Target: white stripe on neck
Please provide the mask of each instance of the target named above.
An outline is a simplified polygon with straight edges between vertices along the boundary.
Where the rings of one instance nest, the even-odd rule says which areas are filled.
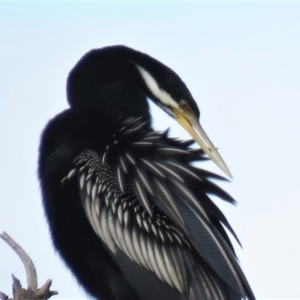
[[[135,64],[143,79],[146,85],[151,92],[161,103],[163,105],[170,107],[178,108],[178,104],[167,92],[160,88],[158,84],[152,75],[146,70],[142,67],[136,64]]]

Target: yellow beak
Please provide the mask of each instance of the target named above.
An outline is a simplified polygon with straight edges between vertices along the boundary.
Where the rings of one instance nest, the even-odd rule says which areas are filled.
[[[202,149],[217,166],[226,174],[231,178],[233,178],[228,168],[220,155],[201,126],[198,120],[194,114],[188,111],[183,112],[175,109],[176,119],[179,123],[191,136],[194,140]]]

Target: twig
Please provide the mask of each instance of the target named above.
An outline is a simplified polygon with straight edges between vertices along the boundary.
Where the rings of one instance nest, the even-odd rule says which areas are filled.
[[[20,281],[12,274],[13,286],[13,298],[9,299],[7,295],[0,291],[0,300],[46,300],[53,296],[59,293],[55,291],[50,291],[50,287],[52,282],[51,280],[47,280],[41,288],[37,289],[37,277],[36,270],[32,261],[25,251],[23,250],[21,246],[16,243],[7,233],[3,232],[0,236],[16,253],[20,258],[24,266],[26,271],[27,283],[27,289],[22,288]]]
[[[3,300],[8,300],[8,296],[2,292],[0,292],[0,299]]]
[[[37,290],[38,283],[37,282],[37,277],[36,270],[32,261],[30,258],[20,245],[13,240],[6,232],[3,232],[0,236],[10,247],[14,250],[21,260],[25,268],[27,281],[27,288],[33,290],[33,291]]]

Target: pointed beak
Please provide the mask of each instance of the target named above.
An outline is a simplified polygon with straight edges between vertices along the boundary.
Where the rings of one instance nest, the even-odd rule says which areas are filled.
[[[221,170],[231,178],[233,178],[228,168],[220,155],[201,126],[198,120],[194,114],[188,111],[181,112],[176,109],[175,112],[176,116],[175,118],[179,123],[191,136],[194,140],[209,157]]]

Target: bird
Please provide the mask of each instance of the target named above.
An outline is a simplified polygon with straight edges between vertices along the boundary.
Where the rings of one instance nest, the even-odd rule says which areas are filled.
[[[238,238],[222,212],[208,195],[213,195],[233,205],[236,201],[214,182],[228,179],[198,167],[204,161],[210,159],[230,178],[231,174],[222,158],[200,124],[200,112],[197,104],[187,86],[173,70],[149,55],[123,45],[115,45],[91,50],[78,61],[70,72],[67,79],[67,99],[69,107],[50,120],[42,133],[39,151],[38,169],[43,205],[53,245],[80,285],[94,298],[104,300],[219,300],[256,299],[237,259],[233,246],[225,229],[239,242]],[[191,136],[191,141],[169,137],[169,131],[157,131],[152,128],[152,120],[148,100],[153,102],[172,118],[176,120]],[[200,146],[195,148],[194,143]]]

